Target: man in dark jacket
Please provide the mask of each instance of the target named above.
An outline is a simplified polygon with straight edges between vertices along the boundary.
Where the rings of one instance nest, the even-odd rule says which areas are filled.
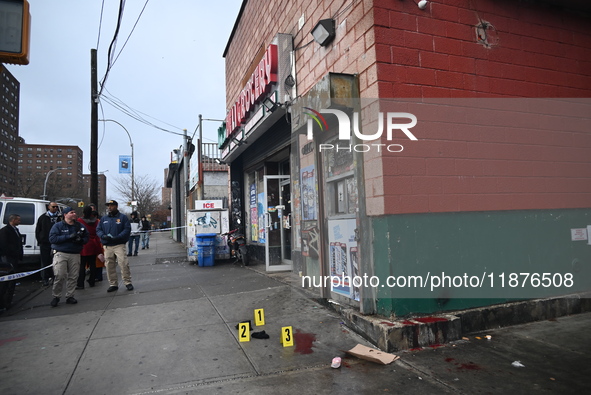
[[[0,247],[1,251],[0,253],[4,258],[5,262],[13,265],[15,272],[19,272],[19,263],[23,258],[23,253],[22,238],[17,226],[20,224],[20,215],[16,214],[11,214],[9,217],[9,223],[0,230]]]
[[[141,219],[141,236],[142,250],[147,249],[149,249],[149,241],[151,230],[151,226],[150,222],[146,219],[146,216],[142,216]]]
[[[134,290],[131,280],[131,275],[128,260],[125,249],[125,244],[129,239],[131,230],[131,226],[127,216],[118,211],[118,202],[111,200],[106,203],[108,210],[108,214],[102,217],[96,230],[98,236],[99,236],[104,247],[105,264],[107,271],[107,278],[110,285],[107,292],[112,292],[118,290],[118,279],[116,269],[117,263],[120,268],[122,277],[127,290]]]
[[[76,304],[77,300],[74,297],[79,271],[80,259],[80,253],[85,243],[88,242],[89,236],[88,232],[77,220],[77,215],[74,209],[67,207],[63,210],[64,220],[55,224],[51,229],[49,236],[52,248],[55,252],[54,257],[54,280],[52,292],[53,298],[50,304],[52,307],[56,307],[60,300],[64,283],[67,282],[66,287],[66,304]]]
[[[20,216],[16,214],[9,215],[9,224],[0,229],[0,272],[4,275],[19,272],[18,267],[19,262],[23,257],[22,239],[17,226],[20,224]],[[0,312],[10,307],[13,298],[16,280],[4,282],[0,282]]]
[[[49,233],[54,224],[62,220],[62,215],[56,202],[50,202],[48,206],[48,211],[38,218],[35,233],[37,242],[40,248],[41,262],[41,268],[49,266],[51,263],[51,244],[49,240]],[[40,272],[44,287],[45,286],[49,285],[49,280],[52,276],[53,272],[51,268],[48,268]]]

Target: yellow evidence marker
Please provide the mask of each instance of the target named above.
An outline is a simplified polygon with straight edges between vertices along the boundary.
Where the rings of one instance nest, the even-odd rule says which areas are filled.
[[[281,339],[284,347],[289,347],[294,345],[293,342],[294,342],[293,337],[293,331],[291,326],[286,326],[288,327],[282,327],[281,332]]]
[[[265,324],[264,313],[264,309],[256,309],[255,308],[254,313],[255,326],[264,326]]]
[[[239,323],[238,332],[239,342],[249,342],[250,340],[250,332],[249,323],[247,322],[242,322],[244,323]]]

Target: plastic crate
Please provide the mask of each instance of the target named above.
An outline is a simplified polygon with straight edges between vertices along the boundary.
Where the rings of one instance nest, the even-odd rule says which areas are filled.
[[[215,257],[215,247],[213,246],[198,246],[198,266],[212,266],[214,265]]]
[[[216,242],[216,238],[217,234],[215,233],[201,233],[203,234],[198,234],[194,237],[196,237],[196,244],[198,247],[201,246],[214,246]]]

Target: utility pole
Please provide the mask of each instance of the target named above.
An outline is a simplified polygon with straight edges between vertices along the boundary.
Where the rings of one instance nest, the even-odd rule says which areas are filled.
[[[203,131],[202,120],[203,122],[202,114],[199,114],[199,137],[197,150],[198,160],[198,166],[199,166],[198,170],[199,178],[198,182],[199,188],[198,187],[199,193],[199,199],[202,200],[204,199],[204,194],[203,171],[203,164],[202,151]]]
[[[105,202],[98,202],[98,105],[99,97],[98,99],[97,64],[97,49],[91,49],[91,128],[90,151],[90,169],[91,175],[90,180],[90,198],[92,203],[99,205]]]

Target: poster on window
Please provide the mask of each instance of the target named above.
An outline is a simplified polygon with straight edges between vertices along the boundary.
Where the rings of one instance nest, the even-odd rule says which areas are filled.
[[[302,214],[303,220],[316,220],[317,218],[316,214],[317,198],[316,183],[315,166],[312,165],[301,169],[300,173],[301,187]]]
[[[250,207],[252,208],[256,208],[257,204],[256,185],[255,183],[251,183],[249,189],[249,193]]]
[[[255,206],[250,209],[251,230],[251,241],[256,242],[258,241],[258,214],[257,207]]]
[[[359,290],[353,286],[353,280],[355,275],[359,276],[357,248],[357,244],[355,237],[356,219],[343,219],[341,220],[328,220],[329,242],[329,259],[331,282],[331,287],[333,292],[343,295],[352,299],[359,300]]]
[[[266,244],[266,233],[265,235],[266,230],[264,220],[265,222],[265,196],[264,192],[258,194],[257,212],[258,224],[258,242],[262,244]]]
[[[252,243],[258,241],[258,216],[257,203],[256,184],[252,183],[249,187],[249,198],[250,216],[249,214],[251,232],[250,233]]]
[[[294,235],[295,241],[294,249],[299,251],[301,248],[301,243],[302,243],[300,230],[301,228],[301,204],[300,195],[299,180],[295,179],[297,180],[293,180],[293,190],[294,192],[292,197],[293,201],[293,219],[294,217],[292,235]]]

